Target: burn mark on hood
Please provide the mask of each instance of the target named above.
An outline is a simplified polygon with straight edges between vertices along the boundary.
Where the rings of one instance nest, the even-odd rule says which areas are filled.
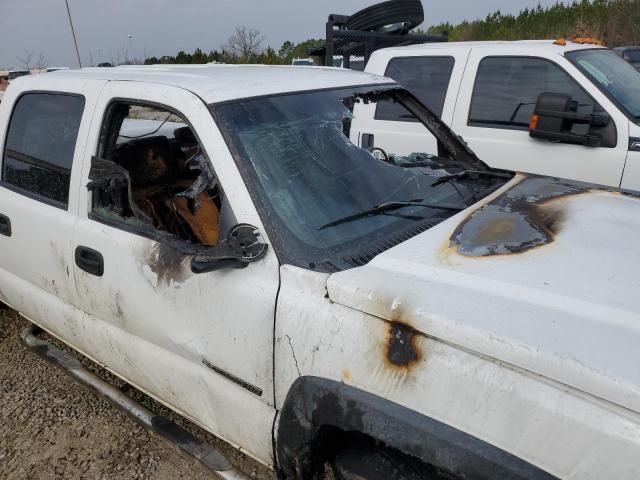
[[[456,228],[450,240],[450,246],[455,247],[459,253],[465,256],[474,257],[520,253],[552,242],[564,224],[567,215],[566,206],[556,200],[570,196],[587,193],[599,188],[590,184],[543,177],[532,176],[526,178],[517,185],[487,204],[476,210]]]

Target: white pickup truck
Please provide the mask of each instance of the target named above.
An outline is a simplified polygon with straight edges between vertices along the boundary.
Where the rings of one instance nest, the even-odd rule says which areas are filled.
[[[627,479],[640,477],[640,311],[637,238],[640,231],[640,196],[623,190],[489,168],[411,94],[386,77],[337,69],[214,65],[197,67],[124,67],[70,71],[15,80],[0,107],[0,143],[3,152],[0,185],[0,299],[38,326],[141,390],[290,479],[316,479],[330,469],[336,479]],[[247,478],[222,455],[166,419],[154,414],[82,366],[75,357],[55,347],[33,327],[22,332],[24,344],[208,467],[220,478]],[[355,111],[382,103],[395,102],[438,142],[431,150],[391,156],[393,141],[368,151],[348,141]]]
[[[468,143],[477,154],[492,167],[573,179],[640,191],[640,72],[610,50],[595,45],[545,40],[539,41],[437,43],[385,49],[373,52],[365,71],[390,76],[413,93]],[[413,117],[402,115],[400,109],[389,103],[359,115],[351,133],[366,146],[388,143],[388,137],[394,137],[393,153],[404,154],[415,151],[427,150],[435,145],[435,138],[426,141]]]

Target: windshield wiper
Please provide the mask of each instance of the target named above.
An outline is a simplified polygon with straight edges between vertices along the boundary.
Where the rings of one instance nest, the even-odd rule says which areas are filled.
[[[416,200],[402,201],[393,201],[380,204],[368,209],[357,212],[330,222],[319,227],[318,230],[322,230],[358,219],[380,214],[390,211],[399,209],[408,206],[416,206],[458,212],[468,208],[464,205],[439,204],[431,203],[426,203],[421,199],[414,199]]]
[[[441,177],[434,182],[430,187],[434,187],[452,180],[456,180],[470,176],[486,176],[498,178],[509,179],[513,177],[513,175],[509,173],[505,172],[499,172],[487,170],[465,170],[456,174],[452,174],[445,176]]]

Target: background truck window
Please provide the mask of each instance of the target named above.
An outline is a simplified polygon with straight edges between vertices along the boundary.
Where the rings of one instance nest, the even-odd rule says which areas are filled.
[[[591,49],[587,50],[580,50],[569,52],[564,56],[571,62],[600,90],[620,108],[633,122],[640,123],[640,73],[628,63],[612,52],[606,49]]]
[[[624,57],[628,62],[636,64],[640,64],[640,48],[636,49],[630,49],[625,52]]]
[[[50,200],[65,206],[68,202],[70,175],[79,127],[82,117],[85,101],[83,97],[63,94],[29,93],[20,97],[16,104],[11,118],[4,151],[2,179],[4,184],[16,187],[18,191],[28,192],[39,198]]]
[[[541,93],[548,92],[569,94],[578,104],[578,113],[588,114],[601,109],[571,77],[557,65],[545,59],[526,57],[487,57],[480,62],[470,107],[469,126],[494,126],[528,130],[530,118],[533,114],[538,97]]]
[[[390,61],[384,75],[392,78],[412,93],[437,116],[441,117],[450,80],[455,61],[453,57],[406,57],[402,58],[395,58]],[[390,101],[385,101],[378,104],[375,115],[375,120],[406,121],[417,121],[402,106]]]

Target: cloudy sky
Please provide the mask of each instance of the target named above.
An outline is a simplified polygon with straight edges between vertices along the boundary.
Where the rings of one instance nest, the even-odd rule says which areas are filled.
[[[69,0],[83,63],[115,60],[127,50],[140,59],[145,52],[149,56],[173,55],[181,50],[190,52],[199,47],[206,51],[220,47],[238,24],[260,30],[266,37],[265,45],[271,45],[277,50],[286,39],[297,42],[310,38],[323,38],[326,18],[329,13],[350,14],[378,0],[136,0]],[[26,50],[33,53],[33,63],[42,54],[49,66],[75,66],[75,55],[64,0],[0,0],[0,67],[19,67]],[[553,4],[557,0],[423,0],[425,11],[425,26],[447,21],[455,22],[482,17],[497,9],[515,13],[526,7],[533,7],[540,3],[544,6]]]

